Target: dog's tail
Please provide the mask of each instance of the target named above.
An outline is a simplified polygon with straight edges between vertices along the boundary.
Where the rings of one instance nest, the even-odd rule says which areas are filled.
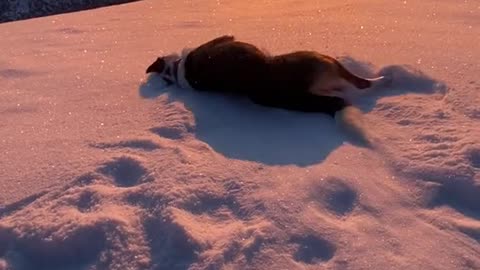
[[[374,78],[363,78],[358,76],[354,74],[348,70],[341,64],[338,62],[336,62],[338,70],[340,76],[347,81],[352,84],[359,89],[364,89],[369,88],[382,81],[385,79],[384,76],[382,76]]]

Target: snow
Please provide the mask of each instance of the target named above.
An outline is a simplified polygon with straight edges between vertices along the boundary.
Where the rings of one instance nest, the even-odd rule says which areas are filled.
[[[480,6],[474,1],[399,1],[386,4],[381,0],[301,1],[159,1],[152,0],[82,12],[0,24],[0,84],[0,255],[0,269],[450,269],[480,269],[480,85],[479,80]],[[167,87],[155,76],[145,76],[145,68],[159,55],[179,51],[227,33],[276,53],[309,48],[341,58],[348,68],[362,75],[391,75],[392,82],[361,93],[352,91],[348,96],[363,115],[353,117],[370,145],[354,142],[349,132],[324,115],[295,113],[257,106],[243,100]]]
[[[15,1],[4,0],[0,5],[0,22],[14,21],[17,20],[62,13],[76,11],[104,6],[130,2],[133,0],[97,0],[93,1],[89,0],[13,0]]]

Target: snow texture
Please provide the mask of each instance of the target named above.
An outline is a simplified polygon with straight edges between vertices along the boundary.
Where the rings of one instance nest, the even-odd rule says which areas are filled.
[[[393,1],[387,5],[381,0],[314,1],[149,1],[0,25],[0,85],[0,270],[76,269],[480,269],[480,83],[479,79],[480,9],[476,1]],[[145,68],[159,55],[180,51],[185,47],[191,47],[223,34],[233,34],[274,54],[308,48],[337,57],[351,70],[360,75],[388,75],[392,81],[365,91],[350,90],[346,95],[357,109],[344,114],[340,123],[356,123],[353,130],[322,114],[305,114],[257,106],[246,100],[167,87],[157,75],[145,76]]]
[[[2,0],[0,3],[0,23],[5,22],[31,18],[81,10],[96,8],[99,7],[136,1],[137,0]]]

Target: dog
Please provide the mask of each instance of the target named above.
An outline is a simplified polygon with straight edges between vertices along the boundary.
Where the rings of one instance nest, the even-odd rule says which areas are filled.
[[[236,40],[234,36],[224,35],[209,41],[193,49],[185,49],[181,55],[174,54],[158,57],[146,70],[147,74],[153,72],[157,73],[169,84],[175,84],[183,88],[193,89],[199,91],[208,91],[245,96],[259,105],[303,112],[313,112],[324,113],[334,117],[336,112],[352,105],[342,97],[335,96],[335,92],[341,92],[349,84],[359,89],[366,89],[383,80],[384,76],[368,79],[357,76],[350,72],[334,58],[314,51],[299,51],[278,55],[269,55],[252,44]]]

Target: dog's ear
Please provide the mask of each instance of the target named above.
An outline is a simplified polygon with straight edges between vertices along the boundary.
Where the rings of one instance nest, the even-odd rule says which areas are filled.
[[[146,72],[147,74],[152,72],[161,73],[165,70],[166,66],[166,62],[164,57],[158,57],[155,62],[152,63],[146,70]]]

